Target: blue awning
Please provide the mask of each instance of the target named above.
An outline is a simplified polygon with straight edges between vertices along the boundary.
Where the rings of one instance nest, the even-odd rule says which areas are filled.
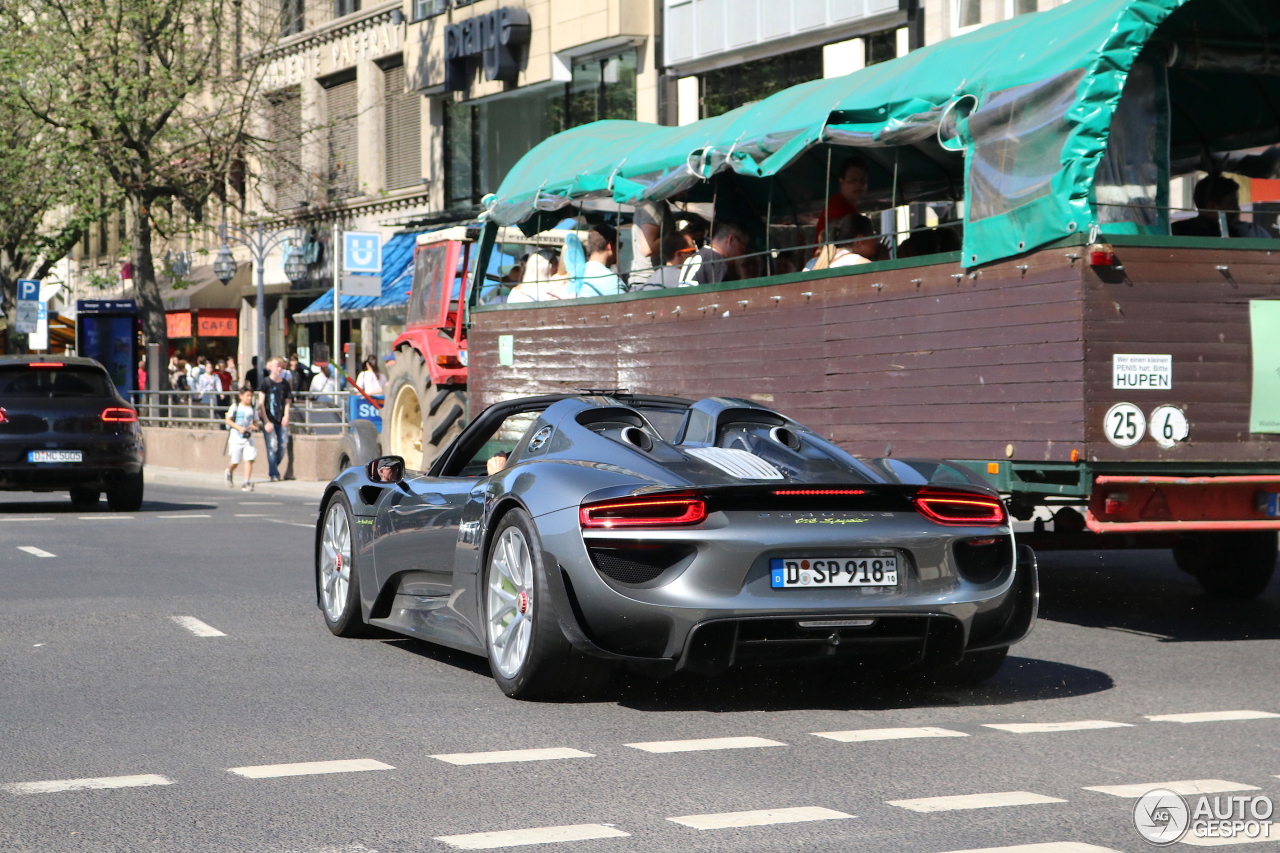
[[[407,303],[412,283],[414,250],[419,232],[398,234],[389,239],[382,247],[382,295],[377,297],[348,295],[340,295],[340,316],[344,319],[350,319],[399,313]],[[293,323],[331,322],[333,311],[333,290],[329,289],[303,310],[293,315]]]

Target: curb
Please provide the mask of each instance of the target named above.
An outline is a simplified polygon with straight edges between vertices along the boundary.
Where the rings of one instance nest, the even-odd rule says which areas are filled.
[[[223,475],[147,465],[144,468],[144,482],[160,485],[175,485],[228,492]],[[272,482],[265,480],[254,480],[254,494],[266,494],[287,495],[319,498],[329,483],[316,481],[282,481]],[[239,481],[235,491],[239,491]]]

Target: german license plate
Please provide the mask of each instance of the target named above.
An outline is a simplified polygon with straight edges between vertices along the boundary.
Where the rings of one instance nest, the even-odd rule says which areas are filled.
[[[28,461],[32,463],[77,463],[82,462],[83,452],[78,450],[34,450],[28,452]]]
[[[776,588],[897,586],[898,581],[898,560],[896,556],[861,556],[855,557],[807,558],[779,558],[771,560],[771,587]]]

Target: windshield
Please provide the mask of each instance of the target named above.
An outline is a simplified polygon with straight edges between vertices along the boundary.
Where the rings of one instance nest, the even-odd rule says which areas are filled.
[[[114,397],[114,387],[104,369],[85,365],[67,365],[59,364],[55,367],[33,367],[27,364],[0,365],[0,401],[16,398],[65,398]]]

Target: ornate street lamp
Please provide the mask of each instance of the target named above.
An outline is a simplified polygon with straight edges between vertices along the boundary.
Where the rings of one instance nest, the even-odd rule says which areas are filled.
[[[304,280],[307,274],[307,264],[302,250],[300,246],[294,246],[287,254],[284,266],[284,271],[287,278],[292,282],[298,282]]]
[[[224,244],[213,262],[213,271],[218,280],[225,286],[234,278],[237,266],[233,255],[229,247]]]
[[[214,273],[225,285],[234,276],[235,262],[227,245],[230,240],[247,247],[256,269],[256,302],[258,379],[265,375],[267,346],[265,303],[264,267],[267,256],[278,247],[287,243],[293,246],[286,256],[285,272],[290,281],[299,281],[306,273],[306,263],[301,254],[300,244],[302,239],[301,229],[296,226],[269,233],[260,221],[252,229],[246,230],[233,225],[222,224],[219,229],[224,245],[214,263]]]

